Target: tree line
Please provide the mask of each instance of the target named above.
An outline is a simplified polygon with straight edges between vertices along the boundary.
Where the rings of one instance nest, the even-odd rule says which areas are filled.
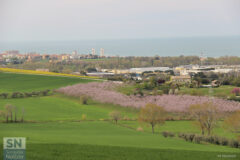
[[[25,92],[21,92],[5,93],[0,93],[0,97],[4,99],[11,98],[19,98],[30,97],[43,96],[47,96],[49,94],[50,90],[48,88],[47,90],[41,91]]]
[[[23,123],[24,121],[24,117],[25,111],[23,107],[21,110],[17,107],[13,105],[9,104],[7,104],[5,105],[3,110],[0,110],[0,117],[3,117],[4,118],[6,123],[16,123],[20,122]],[[18,116],[20,112],[21,115],[20,118],[17,118],[17,114]]]
[[[161,66],[170,67],[174,67],[182,65],[196,64],[201,65],[199,64],[208,65],[240,65],[240,57],[229,56],[216,58],[209,57],[201,61],[201,58],[197,56],[188,56],[166,57],[162,57],[158,56],[152,57],[133,57],[119,57],[107,59],[101,59],[93,61],[79,60],[65,61],[45,62],[47,61],[29,62],[25,62],[21,64],[8,64],[8,67],[34,70],[40,68],[47,68],[53,72],[65,73],[80,72],[84,73],[86,71],[98,68],[103,69],[126,69],[140,67],[154,67]]]

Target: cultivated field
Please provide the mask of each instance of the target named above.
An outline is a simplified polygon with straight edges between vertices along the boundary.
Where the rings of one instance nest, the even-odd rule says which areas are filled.
[[[112,160],[127,160],[140,159],[138,160],[160,159],[173,160],[171,159],[193,160],[204,159],[219,160],[221,155],[236,155],[235,160],[240,157],[240,151],[239,149],[205,143],[201,144],[197,144],[183,140],[177,137],[171,138],[165,138],[159,133],[163,131],[169,131],[177,133],[182,132],[200,133],[200,130],[192,124],[192,121],[181,120],[177,121],[168,121],[162,126],[156,128],[156,134],[151,134],[151,128],[145,125],[140,124],[136,121],[138,113],[138,109],[103,103],[94,100],[90,100],[87,105],[83,105],[78,97],[71,97],[57,93],[51,93],[47,96],[0,99],[0,111],[7,104],[15,105],[19,110],[17,117],[21,116],[20,108],[24,108],[24,117],[25,123],[0,123],[0,156],[2,156],[2,137],[27,137],[27,159],[36,160],[76,160],[80,159],[91,160],[103,160],[107,159]],[[90,80],[68,77],[61,77],[33,75],[28,74],[0,73],[0,92],[14,92],[37,91],[47,89],[57,89],[64,86],[72,85],[78,83],[85,83],[90,82]],[[218,126],[213,132],[213,134],[229,138],[235,138],[236,135],[223,129],[220,121]],[[115,110],[121,112],[123,119],[117,125],[109,120],[109,113]],[[139,126],[143,127],[143,131],[136,131]],[[223,158],[226,159],[233,159],[235,158]],[[5,119],[1,118],[2,122]]]

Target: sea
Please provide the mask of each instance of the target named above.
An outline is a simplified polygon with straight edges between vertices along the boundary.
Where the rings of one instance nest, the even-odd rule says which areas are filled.
[[[96,54],[100,54],[100,48],[104,48],[104,54],[107,56],[166,56],[191,56],[217,57],[224,56],[240,56],[240,36],[229,36],[227,37],[202,37],[180,38],[160,38],[132,39],[125,39],[85,40],[65,41],[63,40],[53,41],[11,42],[0,42],[0,53],[9,50],[18,50],[22,53],[28,53],[35,52],[43,54],[58,54],[71,53],[76,50],[80,54],[87,54],[91,53],[92,48],[95,48]]]

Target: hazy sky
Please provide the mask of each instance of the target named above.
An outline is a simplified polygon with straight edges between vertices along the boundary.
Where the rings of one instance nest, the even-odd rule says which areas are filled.
[[[0,41],[31,41],[54,40],[70,40],[93,39],[109,39],[132,38],[150,38],[173,37],[215,36],[240,35],[240,0],[0,0]]]

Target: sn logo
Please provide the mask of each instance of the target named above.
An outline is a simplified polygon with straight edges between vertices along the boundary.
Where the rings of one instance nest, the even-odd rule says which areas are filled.
[[[26,139],[23,137],[6,137],[2,140],[4,141],[4,149],[25,149],[26,147]]]

